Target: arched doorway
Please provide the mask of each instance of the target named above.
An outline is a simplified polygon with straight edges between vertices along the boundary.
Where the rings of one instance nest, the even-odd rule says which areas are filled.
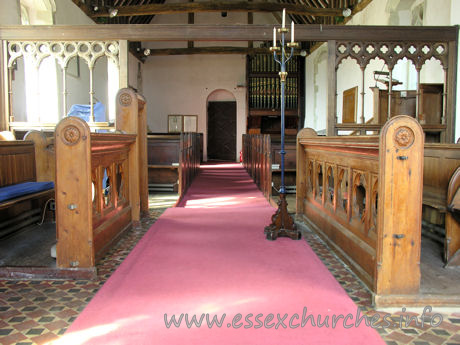
[[[232,93],[222,89],[213,91],[208,97],[207,102],[207,154],[208,160],[218,160],[235,161],[236,157],[236,132],[237,128],[236,121],[237,116],[236,109],[236,99]]]

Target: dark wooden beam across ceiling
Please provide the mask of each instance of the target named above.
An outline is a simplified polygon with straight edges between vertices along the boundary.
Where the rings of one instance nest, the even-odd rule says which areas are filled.
[[[149,49],[150,54],[147,56],[153,56],[176,55],[188,55],[199,54],[203,55],[222,54],[265,54],[270,53],[269,48],[257,48],[235,47],[205,47],[183,48],[176,48],[154,49]]]
[[[128,16],[151,15],[165,14],[184,13],[211,12],[279,12],[285,9],[287,13],[299,15],[324,16],[342,16],[343,9],[335,8],[316,8],[307,6],[300,4],[276,3],[266,2],[233,1],[209,1],[205,2],[181,3],[153,4],[134,6],[120,6],[115,8],[118,10],[117,16]],[[111,15],[106,11],[92,13],[92,17],[108,17]]]
[[[143,41],[271,41],[273,36],[273,25],[215,25],[133,24],[102,24],[98,25],[80,25],[76,26],[54,25],[24,26],[20,25],[8,26],[0,26],[0,40],[42,40],[46,41],[85,40],[118,40]],[[297,41],[356,40],[358,37],[360,41],[395,41],[410,40],[430,42],[437,41],[453,41],[457,40],[458,27],[452,26],[412,26],[408,27],[398,26],[387,26],[315,25],[296,25],[295,36]]]

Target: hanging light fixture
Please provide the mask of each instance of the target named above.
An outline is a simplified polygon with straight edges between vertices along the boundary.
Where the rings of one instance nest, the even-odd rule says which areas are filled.
[[[348,17],[352,14],[352,10],[349,8],[345,8],[342,13],[344,17]]]
[[[109,8],[109,16],[112,18],[116,16],[117,16],[118,12],[118,9],[114,8]]]

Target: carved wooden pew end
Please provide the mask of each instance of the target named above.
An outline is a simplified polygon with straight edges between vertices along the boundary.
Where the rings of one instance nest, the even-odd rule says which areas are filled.
[[[423,150],[424,140],[422,128],[415,120],[407,116],[397,116],[388,121],[382,130],[380,136],[319,137],[311,128],[300,131],[297,138],[297,216],[308,224],[325,239],[374,293],[378,300],[378,296],[412,295],[418,293],[420,282],[420,238],[422,199]]]
[[[68,117],[59,122],[56,128],[55,138],[56,154],[56,163],[59,168],[56,172],[56,191],[57,261],[58,268],[94,268],[96,261],[125,230],[129,229],[139,211],[134,205],[130,191],[138,181],[138,175],[131,172],[130,159],[134,153],[131,149],[136,141],[136,134],[113,134],[105,133],[101,134],[91,133],[89,127],[83,120],[73,117]]]

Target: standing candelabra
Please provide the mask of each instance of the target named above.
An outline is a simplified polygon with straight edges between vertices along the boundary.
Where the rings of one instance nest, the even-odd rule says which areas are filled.
[[[285,135],[285,86],[287,77],[286,64],[294,56],[294,48],[300,46],[294,40],[294,22],[291,23],[291,42],[286,44],[285,37],[289,30],[285,25],[285,10],[284,8],[282,19],[282,27],[277,29],[274,26],[273,33],[273,46],[269,48],[273,53],[274,59],[280,66],[281,102],[281,149],[280,153],[281,157],[281,185],[279,193],[279,197],[278,208],[276,212],[272,217],[272,221],[270,225],[265,228],[264,232],[268,240],[275,240],[279,237],[287,237],[297,240],[301,238],[301,234],[292,219],[287,210],[286,192],[284,174],[285,176],[285,151],[284,147]],[[277,31],[280,35],[280,46],[277,46]],[[285,48],[291,48],[288,54]]]

